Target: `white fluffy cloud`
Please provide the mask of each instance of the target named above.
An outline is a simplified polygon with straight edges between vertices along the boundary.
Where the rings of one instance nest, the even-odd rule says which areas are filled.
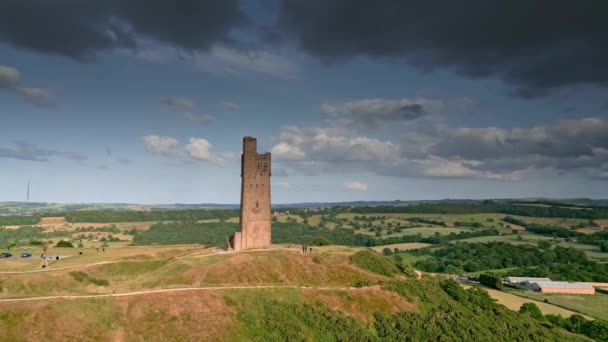
[[[0,89],[13,89],[19,84],[20,80],[20,74],[18,70],[12,67],[0,65]]]
[[[356,129],[341,127],[284,127],[272,150],[274,157],[286,167],[305,173],[367,171],[382,175],[410,177],[478,178],[515,181],[540,170],[560,172],[580,172],[591,178],[605,179],[608,172],[608,120],[600,118],[561,121],[553,124],[524,128],[451,128],[445,125],[419,126],[403,135],[401,139],[393,141],[380,139],[360,134]]]
[[[190,138],[188,142],[185,146],[181,146],[179,140],[173,137],[153,135],[148,135],[143,138],[144,148],[149,152],[175,158],[180,158],[186,160],[194,160],[211,162],[218,165],[223,166],[225,161],[235,159],[235,154],[228,152],[217,152],[213,149],[213,145],[207,140],[203,138]]]
[[[172,137],[167,136],[151,135],[143,137],[144,148],[149,152],[163,154],[168,155],[175,154],[178,152],[177,148],[179,144],[178,140]]]
[[[21,95],[24,101],[33,105],[40,107],[53,107],[56,103],[56,97],[48,90],[40,88],[25,87],[21,85],[20,73],[17,69],[8,66],[0,65],[0,90],[6,90],[15,92]]]
[[[282,130],[278,143],[272,149],[273,157],[279,160],[283,160],[299,168],[312,172],[339,167],[344,168],[354,167],[359,168],[375,164],[382,165],[390,165],[399,162],[399,146],[390,142],[368,137],[355,135],[350,131],[338,128],[301,127],[287,127]]]
[[[49,91],[44,89],[38,88],[32,88],[22,87],[16,89],[22,96],[25,102],[41,107],[52,107],[56,105],[56,99],[54,95]]]
[[[368,185],[365,183],[357,181],[352,181],[344,184],[344,185],[347,189],[363,191],[367,191],[368,189]]]

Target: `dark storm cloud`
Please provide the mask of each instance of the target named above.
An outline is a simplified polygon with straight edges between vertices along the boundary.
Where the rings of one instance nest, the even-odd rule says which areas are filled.
[[[585,83],[607,86],[608,82],[608,23],[605,16],[608,11],[608,2],[603,0],[573,1],[563,0],[541,1],[516,0],[512,1],[492,1],[482,0],[460,1],[438,0],[423,1],[407,0],[401,1],[381,0],[372,2],[360,0],[286,0],[282,3],[276,32],[288,40],[294,39],[305,49],[325,61],[334,62],[359,56],[386,57],[403,59],[425,70],[447,68],[472,78],[497,77],[512,85],[518,95],[527,97],[540,96],[557,87]]]
[[[98,50],[136,46],[136,38],[149,38],[185,49],[206,49],[213,43],[219,41],[227,42],[229,31],[238,24],[245,22],[245,18],[238,6],[238,0],[207,1],[197,0],[184,0],[176,2],[160,0],[91,0],[87,1],[75,0],[5,0],[0,2],[0,41],[5,41],[15,46],[34,50],[39,52],[66,56],[80,60],[92,57]]]

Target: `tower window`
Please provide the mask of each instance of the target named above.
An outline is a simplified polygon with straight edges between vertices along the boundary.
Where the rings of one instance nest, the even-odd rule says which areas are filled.
[[[259,208],[259,202],[260,201],[256,200],[256,208]]]

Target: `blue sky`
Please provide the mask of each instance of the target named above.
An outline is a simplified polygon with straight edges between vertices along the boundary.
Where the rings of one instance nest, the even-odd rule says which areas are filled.
[[[563,56],[547,53],[507,56],[499,63],[492,61],[477,71],[479,55],[469,56],[446,43],[438,48],[424,40],[415,46],[381,46],[364,41],[368,35],[355,32],[347,22],[332,21],[333,31],[319,36],[314,19],[305,27],[291,17],[292,1],[263,2],[258,6],[245,6],[237,1],[226,13],[225,35],[204,35],[215,27],[151,27],[144,26],[145,12],[134,17],[102,4],[96,13],[79,12],[62,0],[56,6],[68,6],[84,18],[105,18],[93,28],[111,33],[111,42],[99,47],[97,36],[71,37],[71,33],[37,30],[30,34],[14,35],[36,16],[22,9],[13,9],[23,21],[0,27],[0,201],[24,200],[27,181],[32,182],[32,200],[52,202],[239,203],[239,160],[243,135],[258,137],[259,152],[273,152],[273,202],[533,197],[580,197],[605,198],[608,182],[608,91],[600,74],[607,68],[605,61],[596,61],[596,75],[576,66],[576,56],[566,55],[572,62],[568,70],[556,68],[550,78],[540,72],[546,64],[561,62]],[[369,36],[380,41],[405,29],[389,22],[381,30],[370,28]],[[538,37],[538,42],[525,41],[526,47],[561,46],[531,26],[529,36]],[[119,30],[111,31],[114,19],[130,29],[124,32],[133,43],[121,45]],[[593,43],[594,35],[573,26],[574,38]],[[247,24],[232,27],[231,10],[245,15]],[[480,40],[476,48],[502,52],[498,45]],[[187,9],[171,12],[175,20],[186,20]],[[303,16],[315,14],[320,8],[296,8]],[[58,38],[50,34],[66,36],[50,47],[39,42]],[[269,33],[280,34],[281,39],[267,43]],[[336,8],[348,8],[340,1],[334,1]],[[104,15],[115,10],[112,21]],[[427,40],[434,43],[435,35],[429,33]],[[423,51],[423,62],[414,52]],[[54,22],[38,23],[41,28]],[[547,63],[538,64],[541,55]]]

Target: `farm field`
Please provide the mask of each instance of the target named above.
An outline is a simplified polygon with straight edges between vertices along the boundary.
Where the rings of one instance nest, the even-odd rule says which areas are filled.
[[[544,302],[529,298],[525,298],[510,293],[488,288],[484,288],[492,298],[496,299],[499,304],[503,305],[509,309],[514,311],[518,311],[523,303],[532,303],[536,304],[544,315],[560,315],[563,317],[569,317],[574,314],[581,314],[555,305],[544,303]],[[463,285],[463,287],[467,288],[471,285]],[[592,317],[586,316],[587,319],[592,319]]]
[[[430,244],[422,243],[402,243],[398,244],[395,244],[379,246],[373,247],[372,249],[380,253],[383,249],[388,248],[392,250],[396,248],[400,250],[405,250],[422,248],[430,246]]]
[[[513,291],[516,295],[540,301],[546,300],[550,303],[598,319],[608,320],[608,294],[598,293],[592,295],[580,295],[558,294],[545,294],[529,291]]]

